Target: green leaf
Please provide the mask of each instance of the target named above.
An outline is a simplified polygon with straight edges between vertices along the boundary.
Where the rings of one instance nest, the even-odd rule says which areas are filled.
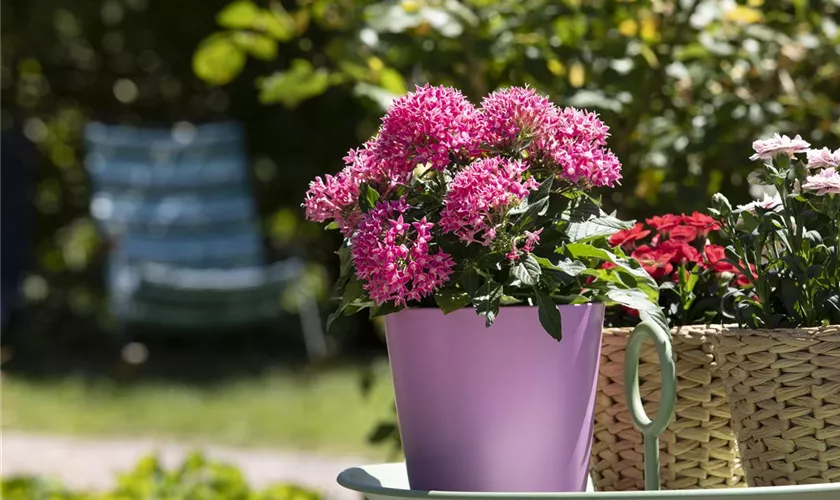
[[[537,219],[536,218],[545,214],[549,206],[550,194],[553,183],[553,177],[549,177],[540,184],[539,188],[535,191],[531,192],[521,205],[513,209],[509,212],[511,216],[520,215],[516,222],[516,227],[519,229],[526,227]]]
[[[471,297],[476,297],[480,284],[480,276],[475,268],[469,267],[462,272],[459,279],[459,282],[463,290]]]
[[[360,192],[359,201],[360,207],[363,212],[367,212],[375,207],[376,203],[379,199],[380,196],[378,192],[369,185],[363,182],[360,186]]]
[[[260,8],[250,1],[244,0],[240,0],[230,4],[220,11],[216,17],[216,22],[221,26],[226,28],[237,29],[252,28],[260,14]]]
[[[386,302],[380,305],[371,307],[370,312],[369,318],[373,319],[397,312],[403,309],[403,306],[398,306],[391,302]]]
[[[295,19],[280,7],[279,3],[275,3],[272,10],[264,10],[260,12],[254,24],[254,29],[261,31],[269,35],[278,41],[288,41],[294,38],[296,31],[296,26]]]
[[[618,257],[611,251],[593,246],[585,243],[570,243],[557,250],[559,252],[566,252],[573,258],[594,258],[606,262],[610,262],[619,267],[615,268],[617,272],[628,273],[636,280],[639,286],[649,290],[658,290],[656,283],[638,262],[632,259],[626,259]]]
[[[487,327],[492,325],[499,310],[501,298],[503,294],[503,286],[492,280],[488,280],[478,291],[476,296],[473,300],[473,304],[477,314],[485,317],[485,323]]]
[[[289,108],[293,107],[305,100],[323,93],[330,86],[329,73],[326,69],[320,68],[316,70],[309,61],[302,59],[294,59],[287,71],[276,72],[270,76],[258,80],[260,102],[267,104],[280,103]]]
[[[197,77],[212,85],[223,85],[233,80],[242,70],[246,61],[246,56],[243,50],[235,44],[231,37],[226,34],[214,34],[202,41],[193,57],[193,70]]]
[[[573,199],[568,207],[561,215],[561,219],[573,223],[582,223],[601,216],[605,215],[598,204],[588,196],[584,195],[580,195]]]
[[[511,273],[513,277],[520,281],[523,285],[532,286],[536,285],[539,281],[541,274],[541,268],[534,256],[529,254],[525,258],[524,260],[512,268]]]
[[[451,287],[446,287],[436,291],[434,298],[437,305],[445,314],[461,309],[467,306],[472,300],[469,294],[468,294],[462,290]]]
[[[541,257],[534,257],[541,267],[562,272],[572,277],[577,276],[587,269],[586,265],[579,261],[575,260],[561,260],[556,263],[552,263],[549,259]]]
[[[263,60],[272,60],[276,58],[277,54],[277,42],[274,40],[264,35],[248,32],[240,32],[235,34],[233,39],[237,46],[248,53],[255,58]]]
[[[343,290],[353,273],[352,268],[352,263],[351,250],[349,246],[344,245],[335,253],[339,256],[340,262],[340,274],[335,286],[335,294],[338,296],[343,296],[344,294]]]
[[[611,287],[607,292],[607,297],[612,301],[618,304],[640,311],[646,311],[651,312],[659,309],[659,305],[651,300],[643,291],[635,289],[620,289]]]
[[[380,73],[380,86],[392,94],[401,95],[406,94],[406,86],[405,81],[400,72],[392,68],[383,68]]]
[[[391,92],[381,87],[364,82],[359,82],[354,86],[353,91],[354,96],[359,97],[364,97],[369,99],[379,107],[383,111],[387,110],[390,105],[399,95]]]
[[[567,232],[569,239],[573,242],[581,242],[590,241],[598,238],[610,236],[621,230],[629,229],[633,227],[634,221],[623,221],[615,217],[607,215],[603,215],[583,222],[573,222],[568,225]]]
[[[536,302],[538,309],[539,319],[542,326],[551,336],[559,341],[562,339],[562,325],[561,316],[558,308],[548,292],[535,287],[534,289]]]
[[[333,313],[329,315],[326,326],[328,332],[335,320],[342,316],[351,304],[364,296],[364,290],[362,284],[355,276],[352,275],[344,289],[341,302],[338,308]]]

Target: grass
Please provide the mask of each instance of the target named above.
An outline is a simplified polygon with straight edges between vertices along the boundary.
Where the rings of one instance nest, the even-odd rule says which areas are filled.
[[[379,420],[390,416],[392,392],[386,364],[380,363],[375,367],[376,381],[369,396],[365,398],[359,390],[359,368],[336,368],[309,374],[277,371],[260,376],[244,378],[202,386],[183,383],[144,381],[126,385],[104,380],[88,380],[72,376],[56,381],[33,380],[4,374],[2,382],[2,429],[80,436],[160,437],[179,441],[247,446],[290,448],[321,452],[366,454],[374,458],[386,452],[366,444],[366,436]]]

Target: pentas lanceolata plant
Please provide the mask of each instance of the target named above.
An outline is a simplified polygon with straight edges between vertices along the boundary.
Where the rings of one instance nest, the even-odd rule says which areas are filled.
[[[751,281],[734,266],[725,260],[725,248],[719,245],[721,226],[712,217],[695,211],[692,215],[680,214],[667,214],[650,218],[643,223],[636,223],[632,228],[615,233],[609,240],[612,246],[619,247],[636,259],[657,282],[660,289],[659,303],[663,310],[670,327],[721,321],[721,301],[731,288],[748,286]],[[608,326],[634,326],[638,321],[639,312],[629,308],[613,308],[608,312],[607,321]],[[613,263],[605,263],[604,267],[614,267]]]
[[[608,127],[593,113],[571,108],[560,109],[530,88],[510,88],[489,94],[477,108],[456,89],[426,85],[396,100],[382,120],[378,133],[358,149],[349,151],[342,172],[312,181],[304,204],[307,218],[341,231],[345,240],[339,252],[343,268],[336,287],[343,300],[334,317],[370,308],[372,318],[408,307],[438,307],[447,312],[471,306],[491,324],[503,305],[537,305],[541,322],[548,332],[560,339],[560,316],[555,304],[597,301],[625,304],[655,315],[658,290],[642,267],[606,241],[610,235],[631,225],[602,212],[597,202],[587,193],[593,188],[614,186],[621,178],[621,163],[607,147]],[[603,262],[614,263],[613,269],[601,269]]]
[[[722,227],[722,233],[727,241],[727,260],[744,273],[747,265],[754,266],[757,272],[749,275],[750,286],[746,289],[735,289],[730,292],[734,312],[730,314],[741,324],[750,328],[809,327],[840,323],[840,256],[838,251],[840,223],[840,150],[814,149],[799,136],[792,138],[777,134],[772,138],[754,142],[752,160],[762,160],[763,166],[750,175],[750,181],[772,187],[777,194],[733,209],[724,195],[715,195],[710,211]]]

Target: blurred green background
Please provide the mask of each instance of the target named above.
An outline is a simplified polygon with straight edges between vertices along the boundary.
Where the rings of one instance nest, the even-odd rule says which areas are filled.
[[[303,220],[300,203],[311,178],[340,170],[345,152],[372,135],[389,100],[423,82],[458,86],[473,100],[500,86],[529,84],[558,103],[597,110],[613,131],[609,144],[624,164],[622,186],[602,193],[607,206],[626,219],[703,209],[719,190],[737,204],[749,200],[750,142],[773,132],[800,134],[815,144],[840,148],[840,4],[839,0],[741,1],[728,0],[620,1],[592,0],[338,0],[230,1],[224,0],[2,0],[2,131],[18,131],[35,149],[32,237],[22,289],[27,303],[4,336],[4,428],[54,432],[160,434],[184,439],[205,436],[236,444],[269,444],[365,451],[365,435],[378,417],[389,415],[388,388],[380,376],[376,402],[362,399],[356,382],[384,352],[380,339],[364,318],[350,319],[330,333],[335,352],[331,367],[306,367],[294,324],[287,339],[242,336],[234,341],[189,339],[151,346],[143,364],[128,362],[115,346],[102,286],[105,249],[89,216],[90,184],[83,167],[82,128],[89,120],[149,126],[234,119],[247,126],[255,195],[272,255],[305,255],[311,265],[302,286],[317,291],[324,314],[332,307],[328,294],[337,269],[337,236]],[[279,410],[308,425],[267,424]],[[179,418],[154,416],[155,409],[177,405]],[[279,398],[292,409],[265,409],[268,398]],[[111,415],[92,426],[90,414]],[[379,361],[372,372],[387,374]]]

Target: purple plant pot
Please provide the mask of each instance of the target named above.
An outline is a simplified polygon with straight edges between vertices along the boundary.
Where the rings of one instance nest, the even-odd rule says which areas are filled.
[[[557,343],[540,325],[536,307],[504,307],[489,330],[471,308],[445,315],[438,309],[407,309],[386,317],[387,341],[402,441],[411,489],[425,490],[491,492],[584,492],[587,484],[604,312],[603,303],[560,307],[564,339]]]

